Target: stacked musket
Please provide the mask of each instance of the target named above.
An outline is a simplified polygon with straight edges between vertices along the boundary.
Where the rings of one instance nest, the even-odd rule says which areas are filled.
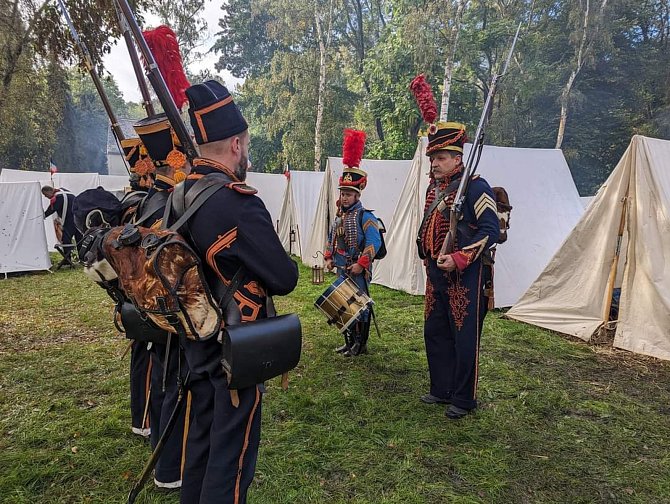
[[[109,118],[114,136],[122,148],[133,190],[150,189],[156,168],[168,166],[177,174],[177,181],[183,179],[182,171],[186,166],[186,161],[198,156],[195,145],[182,120],[179,111],[185,102],[185,89],[190,85],[184,73],[175,34],[166,26],[142,33],[132,11],[126,0],[115,1],[120,29],[126,43],[148,118],[135,125],[139,137],[126,138],[108,99],[87,48],[76,31],[63,0],[58,0],[61,10],[75,43],[81,51],[84,63],[94,83]],[[151,84],[165,112],[156,115],[145,79],[145,75]],[[155,145],[157,137],[161,138],[156,158],[152,154],[152,149],[145,145],[146,140]],[[144,76],[136,47],[140,50],[146,72]],[[154,135],[153,141],[147,140],[146,135]],[[166,152],[164,146],[168,143],[171,147]],[[154,136],[159,129],[162,133]],[[169,134],[169,142],[164,141]]]
[[[168,193],[167,188],[184,179],[188,162],[197,156],[196,147],[178,111],[187,101],[185,91],[190,86],[182,66],[176,36],[168,27],[162,26],[154,30],[142,32],[126,0],[116,0],[120,29],[126,42],[148,117],[133,125],[138,137],[127,139],[121,129],[107,98],[99,78],[95,71],[87,48],[79,38],[62,0],[58,0],[75,42],[83,54],[85,64],[94,82],[109,117],[114,135],[123,150],[125,159],[129,167],[131,186],[135,191],[126,195],[122,204],[127,200],[136,204],[124,214],[124,222],[139,218],[134,214],[139,205],[142,209],[140,216],[151,206],[153,197]],[[177,380],[179,395],[172,414],[165,426],[161,425],[162,432],[152,455],[131,491],[127,502],[132,503],[149,477],[164,445],[177,421],[184,396],[180,380]],[[132,362],[148,361],[148,345],[135,345],[136,341],[133,345]],[[145,76],[151,84],[165,112],[157,114],[153,107]],[[139,431],[133,426],[133,431],[144,435],[148,408],[144,406]],[[135,367],[131,362],[131,390],[134,384],[147,381],[134,373]],[[165,373],[167,369],[170,341],[168,337],[165,354]],[[145,404],[149,403],[151,393],[149,389],[144,398]],[[156,184],[148,194],[140,191],[150,188],[155,180]],[[166,374],[163,373],[163,388],[165,392]],[[144,63],[144,74],[139,56],[140,54]],[[137,410],[131,399],[131,410]],[[177,481],[166,481],[170,486]]]

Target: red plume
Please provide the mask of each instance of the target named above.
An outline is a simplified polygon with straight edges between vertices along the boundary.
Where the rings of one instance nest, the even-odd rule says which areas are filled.
[[[181,110],[182,107],[187,100],[185,91],[190,85],[184,71],[182,60],[176,35],[168,26],[162,25],[152,30],[148,30],[143,32],[144,37],[155,59],[161,74],[176,105],[177,109]]]
[[[424,74],[420,74],[411,81],[410,88],[420,109],[423,118],[426,123],[431,124],[434,122],[437,117],[437,106],[430,86],[426,80]]]
[[[350,167],[359,167],[362,158],[365,145],[366,136],[365,132],[352,129],[344,129],[343,152],[343,165]]]

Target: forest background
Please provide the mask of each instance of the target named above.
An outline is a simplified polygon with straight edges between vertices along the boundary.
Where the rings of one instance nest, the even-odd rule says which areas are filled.
[[[275,172],[323,169],[327,156],[341,155],[342,129],[353,126],[369,133],[365,157],[381,159],[410,159],[423,122],[409,89],[410,80],[422,71],[431,82],[442,117],[468,123],[471,134],[476,127],[492,76],[501,67],[517,24],[523,22],[509,71],[494,102],[485,142],[506,147],[562,148],[581,194],[592,194],[612,170],[634,133],[670,139],[670,0],[301,0],[229,0],[221,6],[219,19],[203,19],[202,10],[206,0],[140,0],[132,3],[137,12],[151,13],[174,28],[178,35],[187,70],[208,51],[219,57],[216,67],[190,76],[192,84],[214,76],[224,69],[244,81],[236,88],[236,99],[252,128],[251,158],[256,171]],[[0,0],[0,155],[0,167],[47,171],[50,158],[63,172],[105,171],[109,122],[89,76],[80,70],[80,59],[53,0]],[[102,75],[109,98],[118,117],[138,119],[145,115],[140,104],[125,101],[114,79],[101,65],[102,57],[120,39],[113,0],[68,0],[70,14]],[[214,44],[203,44],[201,36],[207,23],[219,26]]]

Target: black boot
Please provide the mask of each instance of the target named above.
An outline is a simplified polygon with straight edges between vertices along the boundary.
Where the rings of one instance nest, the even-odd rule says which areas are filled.
[[[344,345],[340,346],[335,349],[335,352],[338,353],[344,354],[349,351],[353,343],[353,339],[349,330],[347,330],[343,335],[345,340]]]
[[[351,336],[351,341],[352,343],[347,351],[343,353],[344,356],[349,357],[360,355],[361,351],[365,346],[362,340],[362,331],[364,323],[357,322],[354,327],[353,332]]]

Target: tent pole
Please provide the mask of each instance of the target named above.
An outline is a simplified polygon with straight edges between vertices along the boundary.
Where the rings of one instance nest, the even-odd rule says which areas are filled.
[[[622,200],[622,207],[618,233],[617,238],[615,253],[611,266],[607,286],[605,302],[602,319],[604,324],[608,323],[612,301],[612,297],[616,279],[620,253],[622,239],[626,223],[626,213],[627,207],[628,191]]]

